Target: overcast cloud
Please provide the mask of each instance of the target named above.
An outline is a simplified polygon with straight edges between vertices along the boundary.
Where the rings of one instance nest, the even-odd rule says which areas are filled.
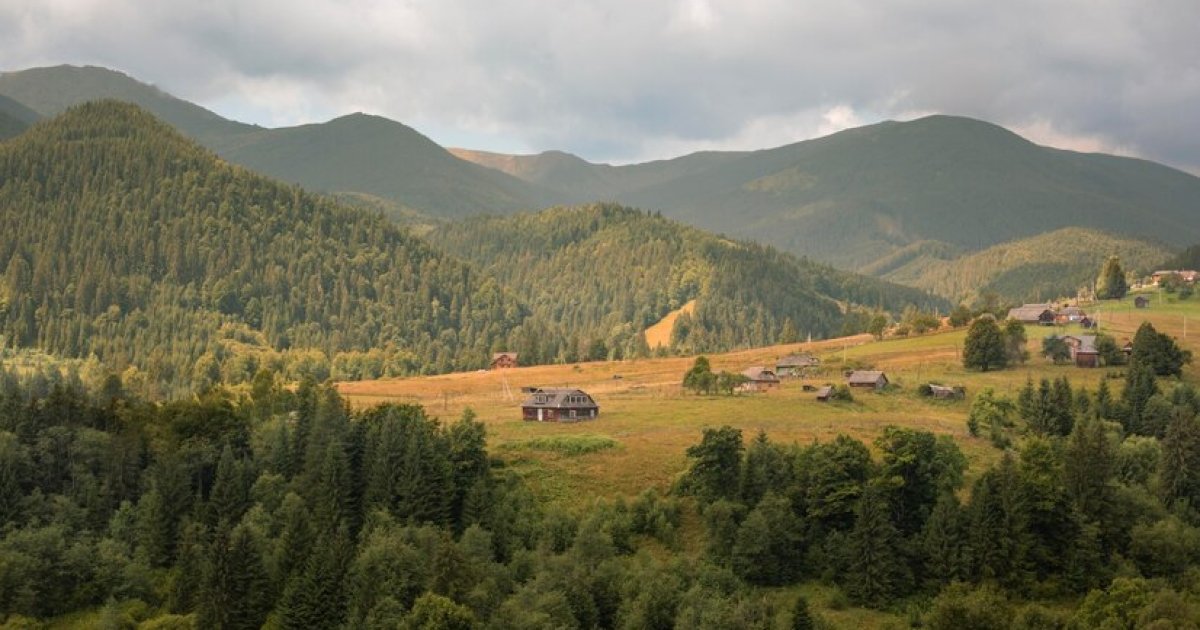
[[[983,2],[908,0],[813,2],[790,0],[499,0],[495,1],[267,0],[9,0],[0,4],[0,66],[7,70],[62,63],[103,65],[122,71],[231,118],[271,126],[313,122],[355,111],[377,113],[410,124],[442,144],[519,153],[561,148],[595,161],[627,162],[669,157],[700,149],[743,149],[775,146],[885,119],[906,119],[933,112],[967,115],[1002,124],[1044,144],[1141,156],[1200,173],[1200,1],[1012,0]]]

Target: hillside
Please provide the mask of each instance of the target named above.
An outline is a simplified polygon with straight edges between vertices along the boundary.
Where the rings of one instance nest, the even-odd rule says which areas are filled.
[[[480,367],[494,348],[509,345],[521,332],[528,311],[492,282],[482,281],[470,268],[435,251],[376,214],[347,208],[225,163],[134,106],[108,101],[78,106],[0,146],[0,257],[6,268],[0,287],[0,331],[6,346],[39,348],[63,357],[95,357],[114,368],[137,367],[165,383],[184,388],[220,379],[235,383],[250,377],[258,366],[284,366],[291,377],[431,372]]]
[[[952,300],[972,302],[989,293],[994,293],[1003,302],[1030,302],[1075,295],[1079,287],[1090,287],[1105,259],[1111,255],[1119,255],[1125,270],[1147,273],[1162,263],[1170,254],[1165,247],[1136,239],[1124,238],[1098,231],[1079,228],[1063,228],[1052,232],[993,246],[978,252],[963,254],[951,246],[929,242],[916,243],[863,270],[901,284],[917,287]]]
[[[435,143],[406,125],[378,116],[351,114],[324,123],[258,131],[215,142],[212,146],[224,158],[264,174],[314,190],[335,193],[362,193],[399,203],[423,213],[441,217],[460,217],[491,212],[508,212],[539,207],[548,202],[549,195],[522,180],[457,158]]]
[[[1200,239],[1200,225],[1193,220],[1200,210],[1200,179],[1149,161],[1057,150],[1038,146],[996,125],[961,117],[933,116],[909,122],[885,122],[781,147],[742,154],[717,154],[698,169],[680,168],[666,179],[635,189],[618,185],[594,195],[661,212],[691,225],[764,243],[845,268],[864,269],[884,265],[883,259],[919,242],[934,241],[968,252],[1066,227],[1084,227],[1180,247]],[[510,172],[549,188],[568,188],[591,172],[594,180],[615,167],[575,164],[573,169],[535,168],[524,162],[545,157],[515,158]],[[624,173],[664,173],[665,167],[697,156],[617,168]],[[572,179],[554,177],[566,169]]]
[[[457,148],[449,151],[464,160],[504,172],[554,192],[561,198],[574,202],[613,200],[640,190],[728,163],[744,156],[744,152],[700,152],[673,159],[621,166],[590,163],[577,156],[560,151],[548,151],[534,155],[511,155]]]
[[[0,93],[46,116],[54,116],[71,106],[99,99],[114,99],[136,104],[228,160],[313,191],[370,195],[437,218],[534,208],[549,204],[547,193],[519,179],[457,159],[424,136],[402,124],[381,117],[352,114],[323,123],[276,129],[267,129],[230,120],[115,71],[96,67],[57,66],[0,74]]]
[[[439,226],[427,236],[435,246],[473,263],[518,294],[541,319],[563,325],[563,334],[580,337],[581,357],[624,356],[645,348],[640,332],[691,300],[697,300],[693,313],[678,317],[672,346],[683,352],[701,352],[771,344],[782,338],[827,337],[842,331],[842,307],[847,304],[878,306],[898,312],[910,304],[946,310],[947,304],[922,292],[811,263],[756,244],[732,241],[649,213],[609,204],[597,204],[573,208],[558,208],[506,217],[483,217]]]
[[[45,117],[58,115],[70,107],[90,101],[112,99],[135,104],[189,136],[205,144],[224,137],[254,131],[259,127],[229,120],[199,106],[175,97],[153,86],[141,82],[123,73],[101,67],[60,65],[12,72],[0,73],[0,94],[14,100]]]
[[[39,119],[37,113],[17,102],[4,96],[0,96],[0,140],[4,140],[15,136],[21,133]]]

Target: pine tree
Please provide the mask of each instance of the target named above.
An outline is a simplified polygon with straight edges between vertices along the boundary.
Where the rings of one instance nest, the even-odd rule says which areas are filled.
[[[798,596],[792,608],[792,617],[791,630],[813,630],[816,626],[812,615],[810,611],[807,599],[803,596]]]
[[[138,504],[138,533],[139,553],[151,567],[163,567],[169,564],[174,543],[174,529],[160,493],[153,487],[143,494]]]
[[[235,457],[230,446],[226,445],[222,451],[209,499],[215,521],[237,522],[249,506],[249,489],[246,483],[242,462]]]
[[[1163,441],[1163,451],[1160,467],[1161,483],[1166,499],[1172,503],[1184,501],[1191,506],[1200,506],[1200,420],[1189,414],[1181,414],[1174,418],[1168,428]]]
[[[1128,286],[1123,269],[1120,264],[1119,257],[1114,255],[1107,258],[1100,271],[1096,284],[1096,297],[1100,299],[1121,299],[1128,293]]]
[[[1126,417],[1121,420],[1127,433],[1136,434],[1144,434],[1141,425],[1141,418],[1147,402],[1154,396],[1160,393],[1153,370],[1147,363],[1137,360],[1132,360],[1126,371],[1125,387],[1122,393],[1122,399],[1126,407]]]
[[[954,492],[944,491],[939,497],[921,535],[922,567],[923,577],[932,590],[940,590],[940,587],[951,582],[964,579],[970,574],[964,556],[965,539],[963,511]]]
[[[891,520],[889,506],[885,496],[877,487],[869,486],[860,499],[855,515],[855,523],[847,542],[847,569],[843,578],[847,592],[854,601],[868,606],[879,607],[904,594],[906,586],[911,580],[900,554],[901,537]]]

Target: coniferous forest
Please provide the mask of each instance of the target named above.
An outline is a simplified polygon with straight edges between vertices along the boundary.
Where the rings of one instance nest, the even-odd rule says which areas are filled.
[[[1192,627],[1197,617],[1200,522],[1200,397],[1189,384],[1159,387],[1148,359],[1137,358],[1123,392],[1073,390],[1066,380],[1023,392],[1007,427],[1022,438],[986,470],[971,472],[955,441],[920,430],[888,426],[870,445],[846,436],[806,445],[784,444],[727,427],[705,429],[687,451],[688,469],[666,494],[650,489],[633,499],[598,500],[572,512],[543,504],[488,450],[486,431],[469,410],[455,421],[442,422],[415,405],[385,405],[353,411],[334,389],[305,380],[294,390],[263,369],[242,394],[214,388],[182,401],[152,404],[128,392],[114,374],[85,384],[76,373],[0,373],[0,605],[10,627],[36,627],[35,621],[77,614],[109,627],[182,628],[731,628],[823,627],[825,621],[800,598],[771,589],[803,582],[825,583],[847,604],[894,611],[927,628],[1107,628]]]
[[[6,271],[0,286],[0,331],[9,347],[35,347],[61,357],[96,357],[119,370],[131,366],[180,392],[222,381],[247,382],[260,365],[284,371],[291,377],[342,378],[435,372],[482,367],[491,351],[515,344],[522,335],[543,335],[543,326],[529,325],[527,309],[497,285],[374,215],[344,207],[224,163],[132,105],[103,102],[83,105],[0,146],[0,207],[4,207],[5,229],[0,248]]]

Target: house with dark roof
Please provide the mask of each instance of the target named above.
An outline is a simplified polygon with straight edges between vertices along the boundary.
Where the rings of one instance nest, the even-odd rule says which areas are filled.
[[[1096,347],[1096,336],[1092,335],[1065,335],[1060,338],[1067,344],[1070,353],[1070,357],[1077,367],[1094,368],[1100,365],[1098,349]]]
[[[812,355],[805,353],[799,354],[792,354],[777,360],[775,368],[776,375],[780,377],[797,377],[802,376],[807,369],[815,367],[820,364],[820,360]]]
[[[742,374],[748,380],[739,387],[739,391],[756,392],[768,391],[776,387],[780,384],[780,380],[774,371],[764,366],[753,366],[743,371]]]
[[[1087,319],[1087,313],[1077,306],[1067,306],[1059,309],[1056,313],[1056,323],[1060,324],[1079,323]]]
[[[513,352],[498,352],[493,354],[490,366],[493,369],[503,369],[514,368],[518,366],[517,358],[519,353]]]
[[[569,388],[535,388],[530,395],[522,404],[522,416],[525,421],[571,422],[597,418],[599,411],[599,407],[589,394],[579,389]]]
[[[876,390],[883,390],[890,382],[883,371],[865,370],[857,370],[850,373],[847,378],[847,383],[850,387],[867,388],[872,388]]]
[[[1028,324],[1051,325],[1055,323],[1057,316],[1055,311],[1050,304],[1026,304],[1010,310],[1007,315],[1007,319],[1013,319]]]

